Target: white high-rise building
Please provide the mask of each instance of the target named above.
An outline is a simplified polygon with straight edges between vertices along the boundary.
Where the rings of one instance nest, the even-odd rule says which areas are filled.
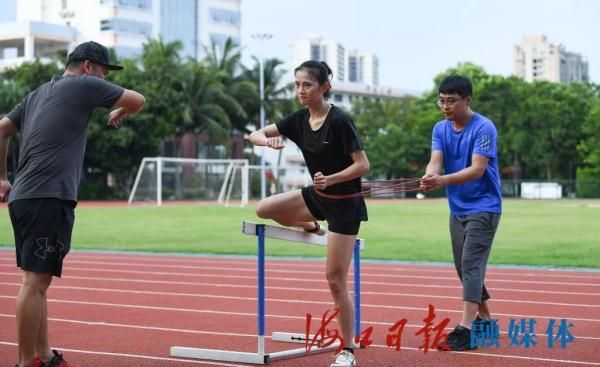
[[[108,47],[114,48],[119,57],[129,57],[141,54],[143,44],[149,38],[161,37],[168,42],[176,40],[181,41],[183,46],[182,57],[201,58],[204,54],[204,48],[213,42],[218,45],[223,45],[228,37],[239,43],[241,31],[241,15],[240,10],[241,0],[1,0],[10,2],[15,10],[14,14],[4,15],[0,24],[0,68],[18,64],[24,61],[30,61],[37,57],[48,57],[59,51],[69,51],[77,44],[90,40],[94,40]]]
[[[379,85],[379,70],[378,59],[373,53],[363,52],[356,50],[350,50],[348,53],[347,64],[348,76],[347,81],[353,83],[360,83],[373,86]]]
[[[513,74],[521,77],[527,81],[545,80],[555,82],[567,83],[576,82],[585,82],[589,81],[589,73],[587,60],[579,54],[567,51],[563,45],[550,43],[545,35],[527,35],[522,38],[521,44],[513,46]]]
[[[153,0],[160,3],[160,13],[157,33],[166,41],[170,42],[177,40],[181,41],[184,49],[182,55],[198,59],[202,58],[206,54],[204,49],[212,44],[222,46],[230,37],[237,45],[241,44],[241,0]]]
[[[292,51],[291,62],[291,67],[295,68],[305,61],[310,60],[324,61],[331,67],[333,74],[333,80],[342,82],[357,83],[374,86],[379,85],[379,72],[378,59],[374,54],[353,49],[348,49],[342,44],[336,41],[330,40],[326,40],[318,36],[293,39],[291,47]]]
[[[335,104],[349,109],[354,101],[360,99],[395,99],[418,94],[417,92],[388,87],[381,87],[379,81],[379,59],[372,53],[347,48],[338,42],[330,40],[325,40],[317,36],[298,38],[291,43],[291,70],[305,61],[310,60],[325,61],[333,71],[332,90],[332,99]]]
[[[324,61],[328,64],[332,71],[334,80],[339,81],[346,81],[346,50],[344,46],[336,41],[328,40],[324,40],[320,37],[308,37],[294,40],[292,44],[292,54],[291,67],[295,68],[305,61],[310,60]]]

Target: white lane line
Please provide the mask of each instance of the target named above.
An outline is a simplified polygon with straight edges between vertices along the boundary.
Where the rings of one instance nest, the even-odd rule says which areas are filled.
[[[152,266],[159,268],[169,268],[180,269],[229,271],[252,272],[256,272],[256,267],[244,268],[231,268],[231,266],[205,266],[207,265],[197,266],[167,265],[156,264]],[[147,269],[148,265],[144,264],[125,262],[84,261],[72,260],[67,263],[71,263],[93,265],[123,266],[126,267],[143,267]],[[382,277],[399,277],[401,278],[408,277],[432,279],[449,279],[453,280],[457,279],[457,276],[440,277],[436,277],[416,275],[391,274],[387,273],[381,274],[362,271],[361,275],[365,276]],[[295,270],[291,271],[288,269],[267,269],[268,272],[283,273],[313,274],[316,272],[309,270]],[[536,284],[555,284],[600,286],[600,278],[598,278],[598,283],[581,283],[559,282],[532,282]],[[529,281],[524,280],[504,279],[496,279],[492,277],[487,277],[485,281],[495,281],[528,283]]]
[[[131,252],[108,253],[100,251],[75,252],[70,255],[72,259],[116,261],[129,260],[141,261],[150,264],[157,262],[162,263],[166,262],[192,265],[202,263],[214,264],[218,263],[229,266],[246,265],[252,267],[255,261],[251,256],[237,256],[226,257],[215,255],[202,255],[169,253],[161,254],[147,254]],[[519,276],[537,276],[583,278],[600,277],[600,269],[584,269],[541,266],[507,266],[490,264],[488,268],[488,273]],[[381,261],[372,261],[365,259],[362,267],[369,270],[402,271],[448,272],[454,275],[454,269],[451,264],[429,264],[420,262],[408,263],[401,263]],[[274,266],[291,267],[298,267],[302,268],[309,267],[320,268],[324,266],[323,260],[278,258],[268,258],[270,264]],[[14,259],[11,252],[6,251],[7,256],[0,256],[0,259],[5,259],[14,263]],[[0,248],[0,255],[2,255],[2,248]]]
[[[201,314],[208,313],[239,315],[247,316],[251,315],[256,316],[256,314],[250,313],[229,312],[205,309],[206,310],[156,306],[149,306],[130,304],[122,304],[106,302],[93,302],[58,299],[51,299],[49,297],[48,302],[84,305],[89,305],[109,307],[167,311],[178,312],[201,313]],[[428,311],[428,308],[420,307],[397,306],[385,305],[361,304],[362,308],[388,309],[397,310],[422,311]],[[278,299],[266,298],[265,302],[276,302],[290,304],[296,304],[300,303],[305,304],[324,305],[331,308],[331,302],[307,301],[300,300]],[[494,316],[500,316],[524,318],[545,319],[553,319],[557,320],[566,318],[563,316],[552,316],[530,315],[499,313],[494,313]],[[202,295],[206,298],[225,299],[235,299],[256,302],[256,298],[248,297],[218,296],[208,295]],[[594,319],[567,317],[571,321],[594,322],[600,322],[600,319]],[[437,312],[459,313],[462,314],[463,310],[453,310],[436,308]],[[16,300],[16,296],[0,295],[0,298]],[[288,316],[274,315],[269,315],[272,317],[279,317],[284,318]]]
[[[92,321],[68,319],[56,318],[49,317],[48,320],[58,322],[70,323],[88,325],[93,326],[131,328],[135,329],[159,331],[208,335],[212,335],[236,337],[243,337],[256,338],[256,334],[247,334],[227,332],[208,331],[187,329],[169,328],[153,326],[148,326],[129,324],[113,323],[102,321]],[[390,327],[392,323],[375,321],[361,320],[361,324],[373,325]],[[594,340],[600,340],[600,337],[594,337],[575,335],[575,339]],[[421,329],[424,325],[410,324],[406,323],[405,327],[410,328]],[[9,314],[4,314],[0,313],[0,317],[9,318],[15,318],[15,315]],[[290,319],[305,320],[305,318],[298,316],[288,316]],[[448,327],[444,329],[450,331],[454,330],[454,327]],[[509,334],[505,331],[500,331],[500,334]],[[548,336],[544,333],[538,334],[539,335]],[[266,338],[270,338],[270,336],[266,336]]]
[[[187,277],[202,276],[201,274],[195,273],[168,272],[146,271],[125,270],[117,269],[105,269],[68,267],[68,271],[83,271],[88,272],[92,271],[103,272],[126,273],[136,274],[159,275],[167,275],[177,277]],[[600,284],[588,283],[555,282],[533,281],[529,281],[506,279],[486,279],[486,284],[497,282],[525,284],[556,285],[563,285],[571,287],[576,286],[600,287]],[[458,282],[458,277],[438,277],[426,276],[404,275],[397,275],[375,274],[361,272],[361,280],[368,277],[383,278],[389,279],[394,278],[424,279],[429,281],[434,280],[449,280]],[[223,267],[196,267],[195,270],[215,270],[227,272],[237,271],[244,272],[251,272],[255,273],[256,269],[239,270]],[[267,273],[304,274],[314,275],[315,273],[311,271],[268,270]],[[231,275],[211,274],[211,277],[219,276],[220,277],[232,277]],[[0,264],[0,267],[14,267],[14,265]],[[306,280],[320,280],[323,278],[314,278]],[[112,265],[109,262],[104,265]]]
[[[195,282],[156,280],[150,280],[130,278],[91,277],[67,275],[63,279],[67,280],[76,279],[98,281],[126,282],[135,283],[159,284],[178,285],[203,286],[214,286],[236,288],[245,288],[247,287],[256,288],[256,285],[222,284]],[[600,293],[578,292],[555,291],[526,289],[516,289],[488,287],[488,290],[495,291],[500,291],[522,293],[535,293],[548,294],[571,295],[596,296],[600,296]],[[408,287],[423,288],[461,289],[461,286],[439,285],[412,283],[396,283],[374,282],[361,281],[361,284],[372,285],[384,285],[392,287],[399,287],[404,288]],[[0,275],[13,276],[21,280],[22,274],[13,272],[0,272]],[[307,282],[314,284],[314,280],[284,278],[286,281]],[[305,288],[271,287],[267,287],[267,289],[307,289]],[[214,274],[197,274],[212,278]],[[265,280],[276,280],[279,278],[271,277],[266,277]],[[240,277],[240,279],[255,279],[255,277]],[[232,276],[233,280],[238,277]],[[323,291],[329,292],[327,289]]]
[[[188,264],[192,267],[201,264],[208,264],[212,265],[219,264],[229,267],[233,266],[238,267],[241,265],[250,268],[256,267],[255,260],[249,259],[197,258],[182,259],[174,258],[154,258],[141,255],[139,257],[130,255],[107,257],[100,255],[81,256],[81,254],[77,254],[72,257],[76,260],[96,261],[101,260],[107,261],[140,260],[148,265],[169,263],[180,264]],[[593,279],[600,280],[600,268],[597,272],[592,270],[585,272],[574,270],[561,269],[533,268],[499,268],[489,264],[487,274],[492,275],[512,276],[521,277],[525,276],[530,277],[552,277],[582,279]],[[363,270],[386,272],[408,272],[412,271],[417,272],[440,273],[453,275],[457,273],[451,265],[438,265],[416,264],[412,265],[388,263],[382,262],[375,265],[366,260],[361,264]],[[292,260],[288,261],[268,258],[269,266],[278,266],[288,269],[292,267],[321,269],[324,268],[324,262],[316,262],[312,260]],[[557,272],[563,272],[566,274],[557,274]],[[577,275],[571,274],[577,272]]]
[[[467,356],[481,356],[499,358],[513,359],[517,359],[521,360],[559,363],[563,366],[566,364],[573,364],[595,366],[600,366],[600,362],[592,362],[571,360],[551,359],[549,358],[531,357],[512,355],[477,352],[450,352],[450,355],[455,354],[461,354]],[[402,346],[401,350],[405,350],[405,349],[413,351],[422,352],[422,350],[417,348],[410,347],[406,347]],[[390,347],[382,345],[377,345],[373,344],[368,347],[375,347],[379,348],[390,349]]]
[[[120,293],[139,294],[156,295],[178,297],[197,297],[201,298],[205,296],[204,294],[179,292],[172,292],[154,291],[130,289],[102,288],[83,286],[73,286],[53,285],[51,289],[68,289],[84,291],[111,292]],[[570,303],[548,302],[520,300],[513,300],[494,298],[494,302],[507,303],[558,306],[592,308],[600,308],[600,305],[594,304],[576,304]],[[361,295],[395,296],[402,297],[427,298],[447,299],[462,300],[462,297],[439,295],[400,293],[378,292],[361,291]],[[310,292],[329,293],[329,291],[324,289],[320,290],[316,289],[306,288],[270,287],[266,287],[267,290],[274,289],[288,291]],[[0,282],[0,285],[5,285],[9,286],[20,287],[21,283],[16,283]],[[224,286],[220,284],[206,285],[218,288]],[[256,289],[256,287],[250,286],[242,286],[247,289]],[[236,298],[232,296],[223,296],[224,300],[229,297]],[[219,297],[219,295],[208,295],[210,296]]]
[[[204,364],[228,367],[247,367],[247,365],[240,365],[210,362],[158,357],[153,356],[119,353],[113,353],[74,349],[57,347],[62,351],[67,352],[87,354],[143,359],[196,364]],[[487,353],[479,352],[475,353],[469,352],[452,352],[449,354],[459,354],[476,358],[481,356],[488,357],[506,359],[516,359],[520,360],[559,363],[564,366],[566,364],[571,364],[593,366],[600,366],[600,363],[595,362],[555,359],[535,357],[529,357],[513,355]],[[408,347],[402,346],[402,350],[406,350],[423,353],[423,351],[418,348]],[[391,347],[377,344],[372,344],[368,347],[375,347],[389,350]],[[12,342],[0,341],[0,345],[15,346],[18,344]]]
[[[59,347],[55,348],[63,352],[77,353],[86,354],[108,356],[150,360],[183,363],[195,364],[210,365],[228,367],[248,367],[248,365],[230,364],[219,362],[213,362],[202,360],[193,360],[187,359],[169,358],[136,354],[104,352],[85,350],[84,350]],[[13,346],[17,347],[16,343],[4,341],[0,341],[0,345]]]

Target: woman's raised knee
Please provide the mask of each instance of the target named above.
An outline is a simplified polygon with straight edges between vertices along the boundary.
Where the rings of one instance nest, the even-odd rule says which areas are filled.
[[[270,205],[269,205],[262,200],[257,203],[256,210],[256,214],[259,218],[266,219],[271,219],[271,214]]]

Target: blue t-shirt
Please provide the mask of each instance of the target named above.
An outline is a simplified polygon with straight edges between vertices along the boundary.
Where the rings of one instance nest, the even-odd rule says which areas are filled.
[[[489,161],[484,174],[481,178],[459,185],[448,185],[446,188],[451,214],[455,216],[462,216],[482,212],[501,213],[502,207],[501,186],[497,158],[497,133],[494,123],[487,118],[474,112],[471,120],[464,129],[458,132],[453,129],[451,121],[446,119],[438,122],[434,127],[432,137],[432,151],[438,150],[443,152],[445,174],[455,173],[472,165],[472,154],[488,157]]]

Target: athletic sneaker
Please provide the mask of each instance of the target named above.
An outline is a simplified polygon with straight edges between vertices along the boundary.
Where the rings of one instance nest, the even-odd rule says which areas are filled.
[[[35,357],[34,360],[26,367],[47,367],[47,366],[39,357]],[[20,365],[16,364],[15,367],[17,367]]]
[[[44,366],[51,367],[76,367],[76,366],[65,361],[62,354],[59,354],[56,350],[52,350],[53,354],[54,354],[53,358],[44,365]]]
[[[462,351],[476,349],[478,348],[475,346],[471,347],[471,330],[460,325],[457,325],[453,331],[449,333],[446,343],[450,351]]]
[[[342,350],[337,356],[335,362],[330,365],[330,367],[352,367],[356,366],[356,360],[354,354],[346,350]]]
[[[473,323],[480,323],[481,325],[481,329],[478,329],[484,331],[489,329],[490,327],[491,329],[492,324],[491,320],[487,320],[483,319],[478,316],[477,316]],[[498,320],[494,320],[494,321],[496,325],[494,332],[495,330],[495,337],[497,340],[500,336],[499,328],[498,324]]]

